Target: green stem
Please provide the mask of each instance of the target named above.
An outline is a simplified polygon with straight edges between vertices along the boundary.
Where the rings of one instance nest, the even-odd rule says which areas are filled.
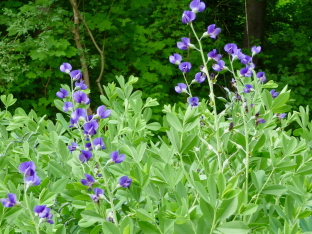
[[[191,97],[193,97],[191,91],[190,87],[186,78],[185,73],[183,73],[184,78],[187,86],[188,87],[188,91]]]
[[[213,234],[213,232],[215,228],[216,224],[215,225],[216,219],[216,209],[214,209],[214,216],[212,226],[210,233],[211,234]]]
[[[26,182],[24,188],[24,193],[26,205],[31,218],[33,221],[35,226],[36,232],[38,234],[40,234],[39,227],[36,222],[34,217],[32,213],[32,210],[31,210],[28,202],[27,195]]]
[[[200,50],[200,51],[204,65],[207,77],[210,90],[211,93],[210,94],[211,101],[213,104],[214,118],[216,135],[217,145],[217,153],[218,159],[219,171],[221,174],[222,170],[221,153],[220,143],[219,128],[218,122],[216,106],[213,88],[213,83],[212,83],[209,75],[206,61],[202,46],[201,42],[198,37],[193,27],[192,23],[190,23],[190,26],[199,44]]]

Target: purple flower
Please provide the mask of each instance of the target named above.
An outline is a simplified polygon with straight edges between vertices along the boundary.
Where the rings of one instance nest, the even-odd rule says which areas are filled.
[[[225,51],[229,54],[235,53],[234,52],[236,49],[237,51],[237,45],[233,43],[228,43],[230,44],[226,44],[224,48]]]
[[[219,72],[223,70],[225,67],[225,62],[222,60],[221,60],[216,63],[218,64],[213,64],[212,68],[216,71],[220,71]]]
[[[78,149],[78,144],[74,142],[72,142],[71,145],[68,145],[68,149],[70,150],[70,154],[71,153],[76,150],[77,147]]]
[[[39,218],[47,218],[49,214],[50,210],[50,208],[45,207],[48,205],[38,205],[34,207],[34,211]]]
[[[192,82],[193,83],[200,83],[204,82],[206,78],[206,74],[201,72],[197,72],[199,73],[196,73],[195,78]]]
[[[191,49],[194,48],[194,45],[190,43],[190,39],[185,37],[184,37],[180,39],[183,41],[181,42],[177,42],[177,47],[181,50],[187,50],[189,46]]]
[[[69,74],[72,69],[72,68],[71,64],[67,63],[63,63],[60,67],[60,70],[61,72]]]
[[[3,205],[3,206],[8,208],[12,207],[16,205],[16,195],[12,193],[8,193],[8,195],[7,193],[8,199],[4,198],[1,199],[1,201]]]
[[[179,54],[175,53],[169,57],[169,59],[170,63],[174,64],[179,65],[182,60],[182,56]]]
[[[191,108],[196,107],[198,107],[199,103],[199,98],[197,97],[190,97],[188,101],[189,103],[190,106],[191,104]]]
[[[183,83],[178,83],[178,86],[175,86],[175,91],[178,93],[187,93],[187,85]]]
[[[94,135],[98,132],[95,131],[99,128],[99,123],[98,125],[97,121],[93,120],[84,124],[84,134],[90,135]]]
[[[221,60],[222,55],[221,54],[217,54],[217,50],[215,49],[212,50],[214,51],[211,51],[207,54],[208,58],[208,60],[212,60],[211,59],[217,62]]]
[[[100,188],[94,188],[95,195],[91,194],[93,195],[90,196],[92,200],[96,203],[98,203],[101,197],[104,197],[104,190]]]
[[[255,67],[256,66],[252,63],[249,64],[251,65],[246,65],[246,68],[242,68],[240,71],[240,74],[244,76],[245,77],[251,77],[253,73],[252,72]]]
[[[26,162],[21,163],[19,167],[19,170],[20,172],[25,174],[25,176],[29,176],[32,172],[33,171],[37,170],[36,169],[36,167],[34,163],[35,162],[30,161],[26,161]]]
[[[244,58],[241,59],[241,63],[245,65],[249,64],[251,61],[251,57],[247,55],[245,55]]]
[[[206,7],[204,2],[200,2],[200,0],[194,0],[189,4],[191,5],[189,5],[192,11],[192,12],[196,13],[201,12],[205,10],[205,6]]]
[[[26,184],[27,188],[31,186],[37,186],[41,183],[41,179],[37,176],[35,171],[31,169],[29,170],[29,174],[27,177],[25,173],[25,175],[24,180]]]
[[[80,104],[84,104],[88,105],[90,103],[90,99],[88,98],[87,94],[83,93],[85,92],[80,91],[76,91],[73,95],[73,100],[76,102]]]
[[[182,21],[184,24],[188,24],[193,21],[195,20],[196,16],[196,14],[191,11],[184,11],[182,15]]]
[[[119,181],[119,185],[124,188],[126,188],[130,186],[132,182],[132,179],[130,178],[127,177],[129,176],[124,176],[120,178]]]
[[[114,215],[112,211],[108,213],[106,218],[107,222],[115,223],[114,220]]]
[[[286,117],[286,113],[282,113],[279,117],[282,119]]]
[[[123,162],[125,158],[125,155],[123,154],[119,154],[119,151],[115,151],[110,154],[111,160],[109,160],[110,162],[119,163]]]
[[[256,125],[257,127],[259,123],[262,124],[266,122],[266,120],[261,118],[257,118],[256,123]]]
[[[83,163],[91,159],[92,157],[92,152],[90,151],[81,150],[82,154],[79,155],[79,160]]]
[[[203,35],[203,37],[209,36],[211,38],[216,39],[216,37],[221,31],[221,29],[219,28],[215,28],[216,26],[215,24],[211,24],[213,25],[209,25],[207,28],[207,30]]]
[[[257,78],[259,78],[261,84],[265,83],[266,81],[266,77],[264,72],[259,72],[256,74]]]
[[[70,76],[71,76],[73,80],[80,81],[78,80],[82,79],[82,74],[80,70],[72,70],[74,71],[70,72]]]
[[[250,93],[251,89],[253,88],[252,85],[248,84],[244,86],[246,87],[243,89],[244,93]]]
[[[239,60],[240,60],[244,58],[245,56],[241,51],[241,49],[235,49],[231,55],[232,55],[234,61],[237,57]]]
[[[76,89],[85,90],[87,89],[87,85],[83,83],[85,82],[82,80],[79,82],[75,82],[75,85]]]
[[[34,207],[34,211],[39,218],[47,218],[49,216],[50,208],[45,207],[48,205],[38,205]]]
[[[252,52],[252,56],[253,56],[261,52],[261,46],[256,47],[258,46],[253,46],[251,50]]]
[[[64,88],[60,88],[61,91],[57,92],[56,95],[58,97],[62,99],[63,99],[69,95],[67,90],[63,89]]]
[[[88,115],[88,116],[87,120],[90,121],[93,119],[93,115]]]
[[[103,141],[103,137],[99,137],[101,138],[96,138],[93,140],[93,144],[96,150],[102,149],[102,150],[106,149],[106,148]]]
[[[85,144],[85,149],[89,151],[92,151],[93,150],[92,145],[90,142]]]
[[[81,179],[81,183],[85,186],[88,186],[88,191],[90,191],[92,187],[95,182],[94,178],[89,174],[86,173],[85,175],[86,179]]]
[[[68,127],[72,127],[73,125],[78,123],[78,121],[85,122],[87,117],[87,114],[85,109],[78,108],[73,112],[72,112],[70,121],[71,125]]]
[[[188,73],[190,70],[192,66],[191,67],[191,63],[187,62],[184,62],[179,64],[179,69],[184,73]]]
[[[71,102],[65,102],[63,107],[63,111],[65,112],[72,111],[73,107],[73,103]]]
[[[101,107],[100,105],[97,109],[97,116],[95,117],[98,117],[102,119],[107,118],[110,116],[111,112],[111,111],[110,109],[106,109],[105,111],[105,107],[103,104]]]
[[[51,214],[50,212],[46,218],[48,223],[53,224],[54,224],[53,219],[52,221],[53,216],[52,212]]]
[[[272,89],[270,92],[273,98],[276,98],[278,96],[279,92],[275,92],[275,89]]]

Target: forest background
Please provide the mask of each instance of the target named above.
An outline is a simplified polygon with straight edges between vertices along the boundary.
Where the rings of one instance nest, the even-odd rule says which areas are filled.
[[[134,89],[143,90],[143,98],[151,97],[156,98],[161,104],[154,109],[153,119],[160,120],[163,104],[177,102],[185,103],[186,99],[175,92],[173,87],[181,80],[181,72],[169,63],[168,57],[179,50],[175,47],[178,40],[191,32],[184,32],[191,29],[181,24],[181,12],[188,7],[189,0],[63,0],[9,0],[0,2],[0,94],[12,93],[17,100],[13,108],[20,106],[27,112],[32,108],[41,116],[45,114],[53,119],[57,110],[54,105],[55,94],[59,89],[59,84],[70,84],[70,80],[59,69],[59,65],[66,61],[76,68],[81,68],[86,83],[91,89],[92,109],[101,104],[98,95],[103,94],[102,85],[114,81],[116,75],[128,76],[133,75],[141,79],[135,84]],[[194,27],[198,31],[206,31],[205,25],[215,24],[223,31],[214,44],[203,44],[205,52],[216,48],[224,55],[223,60],[227,60],[223,49],[225,44],[231,42],[248,51],[254,45],[262,45],[262,51],[256,63],[258,69],[265,71],[268,80],[274,80],[282,87],[287,84],[292,91],[292,102],[294,111],[300,106],[312,105],[312,44],[311,37],[312,5],[310,0],[293,1],[287,0],[205,0],[207,10],[199,15]],[[230,88],[231,73],[222,73],[216,88],[216,96],[225,97],[226,93],[223,87]],[[208,86],[198,86],[193,90],[200,99],[207,97]],[[190,54],[190,60],[200,65],[200,58]],[[188,74],[188,80],[194,80],[196,68]],[[224,105],[219,99],[217,104],[221,109]]]

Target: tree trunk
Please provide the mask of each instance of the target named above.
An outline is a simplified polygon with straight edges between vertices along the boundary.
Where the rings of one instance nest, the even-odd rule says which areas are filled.
[[[80,53],[81,53],[80,62],[81,60],[81,65],[83,72],[83,76],[85,84],[87,85],[90,90],[90,85],[88,69],[86,62],[85,54],[83,50],[83,48],[81,42],[79,30],[79,19],[78,12],[74,9],[77,9],[77,1],[75,0],[70,0],[70,1],[73,6],[74,18],[74,22],[75,26],[73,26],[72,31],[74,35],[74,39],[76,43],[76,46]]]
[[[267,0],[245,0],[246,2],[245,10],[246,12],[246,20],[244,32],[243,48],[250,48],[255,45],[259,45],[259,42],[255,43],[254,41],[256,40],[260,40],[260,43],[263,49],[264,35],[264,27],[266,10]]]

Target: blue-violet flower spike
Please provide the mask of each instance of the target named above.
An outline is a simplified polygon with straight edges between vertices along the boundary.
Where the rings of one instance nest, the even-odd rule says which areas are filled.
[[[237,45],[233,43],[228,43],[230,44],[226,44],[224,48],[225,51],[229,54],[230,54],[234,53],[235,52],[233,51],[237,49]]]
[[[90,99],[88,98],[87,94],[81,91],[76,91],[73,95],[73,100],[78,103],[80,104],[84,104],[88,105],[90,103]]]
[[[82,74],[80,70],[74,70],[70,73],[70,77],[71,76],[73,80],[80,81],[81,78],[82,80]]]
[[[258,72],[256,75],[258,79],[259,79],[261,84],[265,83],[266,81],[266,77],[264,72]]]
[[[92,187],[95,182],[94,178],[89,174],[86,173],[85,175],[86,179],[81,179],[81,183],[85,186],[88,186],[88,191],[90,191]]]

